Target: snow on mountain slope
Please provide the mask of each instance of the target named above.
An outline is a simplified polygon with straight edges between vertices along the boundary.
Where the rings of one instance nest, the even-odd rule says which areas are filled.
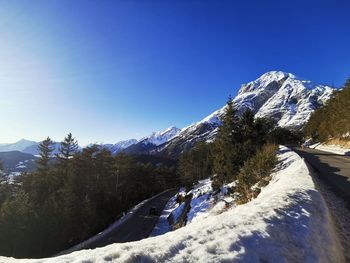
[[[289,77],[295,77],[293,74],[287,73],[280,71],[271,71],[262,75],[262,76],[255,80],[246,84],[242,85],[240,91],[239,89],[238,95],[239,95],[250,92],[262,90],[273,82],[278,82]]]
[[[314,110],[320,106],[325,104],[331,97],[335,89],[328,86],[315,84],[310,81],[301,79],[292,74],[279,71],[272,71],[264,74],[256,80],[242,85],[237,95],[233,100],[236,109],[241,113],[246,109],[249,108],[255,113],[255,117],[270,117],[276,120],[277,124],[281,127],[297,128],[305,124]],[[222,114],[225,107],[218,110],[207,117],[202,121],[211,121],[218,122],[219,118]]]
[[[22,139],[14,143],[6,143],[0,144],[0,152],[17,151],[22,151],[31,146],[37,146],[38,144],[37,142],[24,139]]]
[[[166,143],[170,140],[178,135],[181,130],[175,127],[170,127],[166,129],[166,130],[158,132],[154,132],[150,135],[141,139],[139,142],[125,149],[124,152],[130,154],[148,154],[155,150],[159,146]]]
[[[114,144],[103,144],[102,146],[107,149],[110,150],[113,155],[117,154],[127,148],[131,146],[132,145],[136,144],[138,141],[135,139],[128,139],[130,140],[126,140],[120,141]]]
[[[248,108],[252,110],[256,117],[266,117],[274,119],[279,126],[293,129],[297,129],[305,125],[313,111],[324,104],[332,95],[335,89],[328,86],[314,84],[310,81],[301,79],[292,74],[279,71],[272,71],[264,74],[256,80],[242,85],[237,95],[233,100],[236,109],[240,115]],[[182,129],[180,133],[171,140],[157,150],[172,156],[176,156],[185,150],[191,148],[197,141],[210,141],[215,137],[217,128],[220,124],[220,117],[224,114],[225,106],[214,112],[199,122],[193,124]]]
[[[11,151],[9,152],[0,152],[0,162],[2,163],[4,171],[7,174],[12,174],[10,173],[16,174],[22,172],[28,171],[32,171],[36,166],[36,165],[35,161],[36,157],[30,154],[21,152],[19,151]]]
[[[330,87],[321,85],[316,85],[309,81],[297,79],[294,75],[293,77],[289,77],[284,81],[279,89],[264,104],[257,112],[256,117],[270,117],[274,118],[279,126],[290,128],[299,128],[307,122],[314,110],[320,106],[325,104],[326,101],[330,99],[334,89]]]
[[[155,132],[154,132],[150,135],[141,139],[140,142],[140,143],[149,144],[149,143],[153,144],[157,146],[162,144],[170,140],[177,135],[180,131],[181,130],[177,128],[172,126],[163,131]]]
[[[175,231],[158,236],[134,242],[114,244],[101,248],[78,251],[67,255],[44,259],[26,259],[18,260],[10,258],[0,257],[0,262],[17,263],[15,262],[32,263],[55,262],[59,263],[78,262],[343,262],[340,246],[335,236],[331,219],[323,198],[316,188],[305,162],[295,153],[285,147],[281,147],[278,156],[280,163],[268,186],[263,189],[256,199],[246,204],[230,208],[221,214],[212,214],[201,220],[197,220],[186,226]]]
[[[21,139],[20,141],[13,143],[8,143],[0,144],[0,152],[18,151],[34,155],[38,155],[38,148],[39,142],[32,141],[24,139]],[[60,145],[60,143],[58,142],[54,142],[54,149],[53,154],[54,154],[58,153]]]
[[[27,153],[34,155],[38,155],[39,154],[38,147],[39,143],[35,143],[37,144],[34,144],[30,146],[29,146],[22,150],[22,152]],[[54,142],[53,147],[52,146],[53,150],[52,155],[58,154],[59,152],[60,146],[60,142]]]

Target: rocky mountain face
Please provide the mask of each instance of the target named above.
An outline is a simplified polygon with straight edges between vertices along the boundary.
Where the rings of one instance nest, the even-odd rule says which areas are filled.
[[[305,125],[313,111],[317,108],[325,104],[327,100],[331,97],[335,89],[328,86],[315,84],[310,81],[301,79],[292,74],[279,71],[272,71],[264,74],[256,80],[242,85],[237,95],[233,100],[236,109],[240,115],[249,107],[258,118],[266,117],[274,119],[278,126],[290,129],[298,129]],[[224,112],[226,106],[214,112],[202,120],[182,129],[180,133],[168,142],[155,148],[152,153],[159,153],[168,156],[175,157],[185,150],[191,148],[197,141],[210,141],[216,136],[217,128],[220,124],[220,119]]]

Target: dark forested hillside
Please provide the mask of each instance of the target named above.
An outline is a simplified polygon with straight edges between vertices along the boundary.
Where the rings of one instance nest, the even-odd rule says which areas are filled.
[[[10,151],[8,152],[0,152],[0,161],[2,162],[3,166],[4,169],[7,170],[15,167],[21,162],[30,161],[35,162],[33,161],[37,158],[36,157],[30,154],[21,152],[19,151]]]
[[[48,138],[39,144],[40,157],[36,160],[37,170],[30,173],[25,173],[12,180],[0,172],[0,255],[19,257],[38,257],[49,256],[82,241],[99,232],[137,203],[168,188],[178,185],[174,162],[165,164],[161,158],[146,158],[138,155],[137,159],[129,155],[119,154],[113,157],[110,151],[94,145],[78,151],[78,144],[70,133],[61,144],[60,151],[56,156],[54,164],[52,162],[53,142]]]
[[[316,140],[321,141],[325,141],[331,138],[350,138],[350,77],[344,86],[340,91],[336,92],[333,98],[329,100],[326,105],[318,109],[312,114],[310,119],[306,127],[305,131],[306,135],[311,137]]]

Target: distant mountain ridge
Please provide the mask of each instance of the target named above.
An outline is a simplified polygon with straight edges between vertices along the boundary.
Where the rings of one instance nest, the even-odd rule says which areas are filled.
[[[4,143],[0,144],[0,152],[17,151],[23,151],[27,148],[38,144],[37,142],[24,139],[22,139],[14,143]]]
[[[20,151],[21,152],[34,155],[38,155],[38,148],[39,142],[32,141],[30,140],[22,139],[14,143],[4,143],[0,144],[0,152]],[[54,142],[54,149],[53,154],[55,154],[59,152],[60,143],[58,142]]]
[[[178,135],[181,131],[180,129],[172,126],[163,131],[158,132],[154,132],[150,135],[141,139],[140,141],[133,145],[125,149],[124,150],[125,153],[132,154],[147,154],[151,152],[157,148],[157,147],[166,143]]]
[[[124,140],[118,142],[114,144],[100,144],[100,146],[110,150],[113,155],[117,154],[125,149],[126,149],[133,145],[156,146],[163,144],[167,142],[178,134],[181,130],[177,128],[172,126],[163,131],[153,132],[148,136],[144,137],[139,140],[134,139]],[[38,142],[22,139],[20,141],[13,143],[6,143],[0,144],[0,152],[20,151],[21,152],[36,155],[38,154],[38,146],[40,142]],[[54,142],[54,148],[53,155],[59,152],[60,142]]]
[[[103,144],[101,145],[102,147],[107,149],[110,150],[113,155],[115,155],[119,153],[125,149],[131,146],[132,145],[136,144],[138,141],[135,139],[128,139],[130,140],[126,140],[120,141],[114,144]]]
[[[293,129],[299,129],[305,125],[313,111],[327,102],[331,97],[335,89],[326,85],[321,85],[299,78],[292,74],[280,71],[271,71],[264,74],[255,80],[242,85],[238,92],[237,96],[233,98],[234,106],[240,115],[248,108],[252,110],[256,117],[266,117],[274,119],[278,126]],[[153,154],[164,155],[168,157],[176,157],[183,151],[191,148],[199,141],[210,141],[214,139],[226,105],[199,121],[181,129],[172,126],[163,131],[155,132],[139,140],[133,139],[120,141],[114,144],[101,144],[101,146],[110,150],[114,155],[123,152],[131,154]],[[25,140],[24,139],[12,144],[0,144],[0,152],[9,151],[19,151],[32,154],[37,154],[37,142]],[[56,143],[55,149],[56,153],[60,143]]]

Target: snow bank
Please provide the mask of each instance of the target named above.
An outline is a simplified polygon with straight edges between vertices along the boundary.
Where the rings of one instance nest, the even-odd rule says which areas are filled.
[[[316,143],[318,144],[311,145],[308,147],[319,150],[333,153],[341,155],[345,155],[350,156],[350,149],[348,148],[344,148],[338,145],[331,145]]]
[[[168,220],[169,215],[177,208],[179,207],[179,204],[176,202],[177,194],[171,198],[166,205],[161,214],[158,221],[150,235],[150,237],[161,235],[171,231],[171,228],[169,223]]]
[[[200,180],[190,191],[186,192],[184,188],[180,189],[179,193],[170,199],[166,205],[155,227],[150,235],[150,237],[161,235],[173,230],[169,224],[168,217],[172,214],[174,222],[177,222],[184,209],[184,202],[180,205],[175,201],[178,195],[186,196],[187,195],[192,194],[192,197],[190,205],[190,210],[188,211],[186,225],[199,220],[202,220],[207,217],[213,215],[220,214],[224,208],[226,203],[232,202],[233,198],[227,195],[227,187],[231,187],[235,184],[233,183],[223,186],[221,193],[215,197],[213,196],[212,181],[208,178],[209,179]]]
[[[187,224],[191,223],[194,219],[198,219],[200,215],[206,215],[209,208],[213,207],[213,198],[211,198],[212,188],[211,184],[212,184],[211,180],[209,179],[205,179],[207,180],[203,180],[199,181],[189,193],[192,193],[193,195],[190,206],[189,214],[188,212],[187,217]]]
[[[0,262],[88,262],[233,262],[338,262],[339,257],[331,223],[327,208],[321,195],[316,189],[305,163],[298,155],[287,148],[281,146],[279,156],[280,163],[269,185],[263,188],[259,196],[249,203],[232,208],[221,214],[211,216],[169,233],[135,242],[115,244],[92,250],[85,250],[58,257],[39,260],[18,260],[0,257]]]

